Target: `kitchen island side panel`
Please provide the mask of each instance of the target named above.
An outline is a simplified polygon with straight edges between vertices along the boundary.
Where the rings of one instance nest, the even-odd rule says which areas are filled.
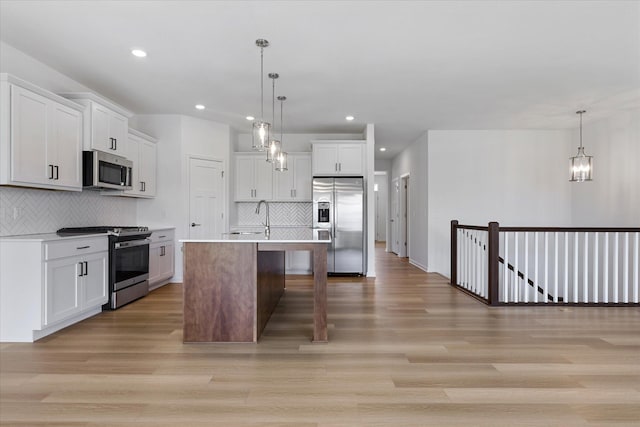
[[[285,251],[258,251],[257,259],[258,267],[257,296],[257,318],[258,336],[260,336],[277,305],[285,289]]]
[[[255,342],[257,338],[256,295],[257,263],[257,245],[253,243],[197,243],[184,243],[183,330],[183,342]]]

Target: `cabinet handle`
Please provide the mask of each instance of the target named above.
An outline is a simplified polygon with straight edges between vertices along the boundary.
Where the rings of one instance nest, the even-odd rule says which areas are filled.
[[[114,138],[114,142],[115,148],[113,149],[117,150],[117,138]]]
[[[160,247],[161,251],[160,256],[165,256],[165,246],[162,246]]]
[[[201,226],[201,224],[193,222],[191,223],[191,227]]]
[[[80,277],[84,276],[84,263],[82,262],[77,263],[79,264],[80,268],[80,274],[79,272],[78,277]]]
[[[341,163],[338,163],[339,168],[338,171],[341,171]]]
[[[141,192],[144,191],[143,182],[140,182],[140,190]]]
[[[55,170],[55,178],[53,179],[58,180],[59,178],[59,168],[56,164],[56,166],[54,166]]]
[[[158,236],[158,238],[164,238],[167,236],[165,235],[161,235],[163,236]]]
[[[146,192],[146,182],[143,182],[143,191]]]
[[[85,269],[84,270],[84,274],[85,276],[88,275],[88,262],[85,261],[84,264]]]
[[[49,169],[49,179],[53,179],[54,177],[54,166],[51,164],[48,165]]]
[[[87,249],[91,247],[90,244],[89,246],[85,246],[77,247],[76,249],[78,250]]]

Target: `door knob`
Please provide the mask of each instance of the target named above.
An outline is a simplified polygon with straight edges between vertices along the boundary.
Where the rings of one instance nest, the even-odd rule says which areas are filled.
[[[194,222],[192,222],[191,225],[191,227],[201,226],[202,225]]]

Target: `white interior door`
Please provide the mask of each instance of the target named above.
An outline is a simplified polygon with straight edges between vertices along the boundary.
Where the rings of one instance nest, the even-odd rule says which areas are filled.
[[[189,227],[189,239],[211,239],[220,238],[224,228],[224,216],[223,165],[221,161],[209,160],[197,158],[189,158],[189,214],[190,222]]]
[[[375,205],[376,225],[376,241],[385,242],[387,239],[387,209],[388,203],[387,178],[387,174],[381,174],[379,175],[375,175],[375,189],[376,201]]]
[[[399,254],[400,239],[399,230],[399,188],[400,186],[398,177],[392,180],[391,199],[391,216],[390,221],[391,225],[390,229],[391,233],[391,251],[396,254]]]
[[[410,235],[409,212],[410,212],[409,205],[410,202],[409,197],[409,175],[401,178],[399,189],[399,210],[398,214],[399,218],[399,249],[398,256],[405,257],[409,257],[409,241]]]

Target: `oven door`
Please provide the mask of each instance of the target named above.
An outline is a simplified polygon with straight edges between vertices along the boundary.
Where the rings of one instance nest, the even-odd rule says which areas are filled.
[[[141,240],[134,240],[118,242],[114,243],[113,257],[115,278],[112,291],[117,291],[149,278],[149,246],[150,240],[145,238]]]

